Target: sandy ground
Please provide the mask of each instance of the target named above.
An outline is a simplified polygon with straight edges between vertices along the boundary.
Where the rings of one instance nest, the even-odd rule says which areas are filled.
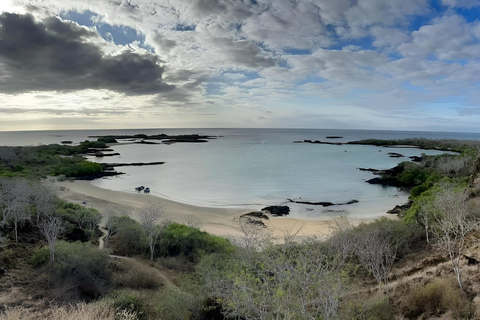
[[[104,224],[109,214],[129,214],[132,218],[136,218],[136,214],[143,206],[159,206],[164,214],[163,221],[171,221],[195,226],[210,233],[238,241],[243,233],[240,230],[240,215],[251,211],[251,209],[215,208],[195,206],[178,202],[141,193],[131,193],[107,190],[91,185],[88,181],[60,182],[53,182],[49,182],[56,191],[59,197],[68,201],[80,204],[86,201],[86,206],[97,209],[104,217]],[[315,236],[321,238],[329,236],[332,222],[327,220],[305,220],[283,217],[272,217],[268,220],[263,220],[274,239],[282,239],[287,234],[295,234],[299,237]]]

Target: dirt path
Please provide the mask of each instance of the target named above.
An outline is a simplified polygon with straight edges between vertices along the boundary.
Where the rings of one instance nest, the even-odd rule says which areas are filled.
[[[148,269],[152,271],[164,284],[167,289],[179,289],[169,278],[164,272],[153,266],[150,261],[146,261],[133,258],[125,256],[114,255],[110,254],[109,257],[116,259],[121,259],[129,261],[133,266],[134,264],[135,269]],[[99,239],[99,250],[105,250],[105,245],[104,238],[108,235],[104,228],[100,228],[104,235]]]

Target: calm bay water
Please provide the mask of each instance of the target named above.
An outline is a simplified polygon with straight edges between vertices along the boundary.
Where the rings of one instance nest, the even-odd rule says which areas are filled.
[[[77,143],[86,139],[90,135],[127,134],[146,133],[186,134],[195,133],[218,136],[207,143],[180,143],[169,145],[124,144],[112,147],[122,155],[117,157],[91,158],[94,162],[143,162],[166,161],[160,166],[126,167],[117,168],[125,175],[93,181],[94,185],[108,189],[133,192],[135,187],[142,185],[150,187],[151,195],[169,198],[178,201],[202,206],[241,207],[259,209],[267,205],[286,204],[288,199],[316,202],[342,203],[352,200],[359,200],[356,204],[324,208],[310,205],[288,204],[292,209],[292,216],[304,218],[319,218],[328,217],[338,211],[345,211],[354,216],[375,217],[382,215],[397,204],[403,204],[409,195],[393,187],[383,187],[364,183],[374,175],[357,169],[361,167],[387,169],[408,158],[389,158],[387,152],[397,152],[407,156],[439,153],[435,151],[420,150],[409,148],[382,148],[371,146],[345,145],[341,146],[299,143],[292,142],[306,139],[327,141],[326,136],[342,136],[342,139],[328,140],[343,142],[370,138],[395,139],[414,137],[480,140],[480,134],[458,133],[346,130],[268,129],[140,129],[136,130],[90,130],[70,131],[0,132],[0,145],[36,145],[42,143],[58,143],[64,140],[71,140]]]

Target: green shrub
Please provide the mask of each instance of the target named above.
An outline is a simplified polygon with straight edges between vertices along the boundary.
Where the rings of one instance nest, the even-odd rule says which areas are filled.
[[[88,243],[75,242],[71,243],[63,241],[58,241],[56,245],[56,251],[55,268],[52,275],[54,283],[72,283],[77,288],[79,295],[91,298],[96,298],[102,295],[109,280],[111,273],[108,267],[109,263],[109,257],[105,253],[94,246]]]
[[[107,146],[105,142],[103,141],[97,140],[99,141],[92,141],[86,140],[80,143],[81,148],[82,147],[87,148],[106,148]]]
[[[1,263],[3,267],[13,268],[16,264],[16,261],[17,259],[14,251],[10,249],[8,249],[1,252],[0,253],[0,265]]]
[[[49,251],[47,247],[43,246],[35,249],[33,253],[29,262],[30,266],[36,267],[41,266],[45,264],[49,261]]]
[[[370,223],[363,223],[354,228],[352,235],[364,233],[367,234],[376,230],[380,230],[384,235],[389,237],[396,248],[396,257],[400,258],[413,251],[417,250],[419,243],[423,244],[424,232],[422,228],[417,223],[409,223],[399,219],[391,219],[383,217]]]
[[[160,236],[160,241],[162,253],[167,256],[174,256],[183,255],[190,258],[191,260],[195,260],[206,254],[221,252],[233,252],[234,248],[229,241],[223,238],[209,234],[196,228],[176,223],[172,223],[164,229]]]
[[[140,315],[143,313],[143,303],[139,296],[132,292],[120,291],[115,291],[109,296],[113,301],[113,306],[119,310],[123,310]]]
[[[107,223],[107,228],[114,228],[115,230],[114,235],[109,239],[110,246],[114,254],[131,256],[132,255],[144,253],[148,251],[148,243],[145,237],[140,223],[127,216],[120,216],[116,217],[112,217]]]
[[[96,140],[99,141],[106,143],[117,143],[117,140],[115,138],[108,136],[104,137],[101,137]]]

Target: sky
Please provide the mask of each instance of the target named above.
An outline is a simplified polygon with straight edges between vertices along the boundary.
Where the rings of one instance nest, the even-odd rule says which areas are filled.
[[[0,0],[0,130],[110,129],[115,128],[290,128],[360,129],[480,132],[480,0],[127,0]]]

